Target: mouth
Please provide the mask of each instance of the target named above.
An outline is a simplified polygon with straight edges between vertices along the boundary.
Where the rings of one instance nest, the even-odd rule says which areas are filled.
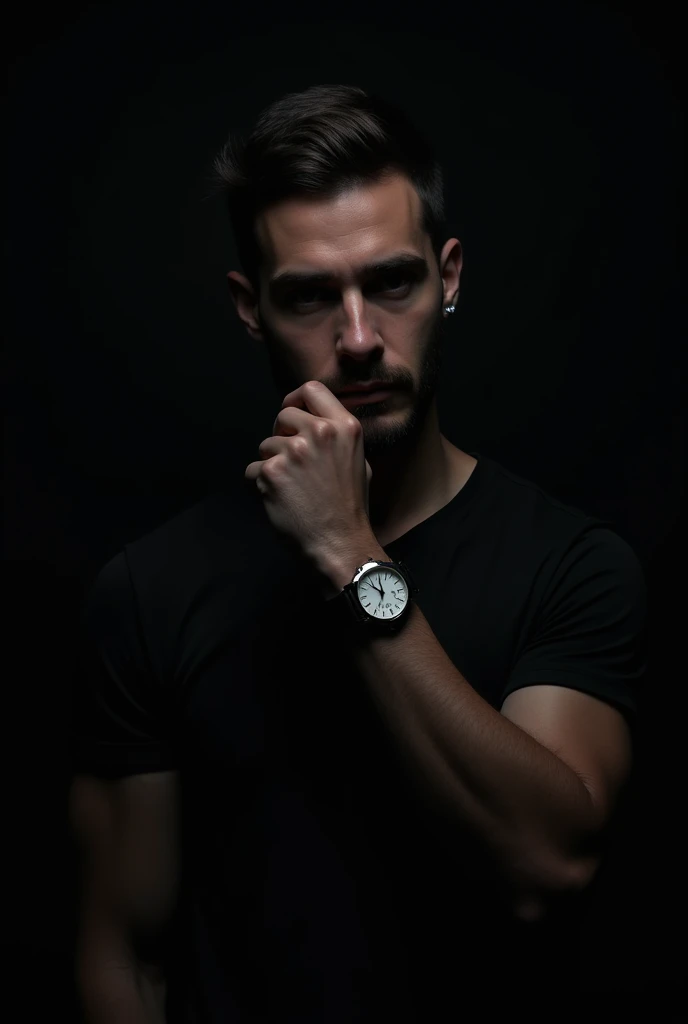
[[[383,389],[381,388],[376,390],[358,391],[350,391],[341,393],[337,396],[342,404],[348,408],[363,404],[368,404],[385,400],[389,398],[395,393],[395,389],[391,388]]]

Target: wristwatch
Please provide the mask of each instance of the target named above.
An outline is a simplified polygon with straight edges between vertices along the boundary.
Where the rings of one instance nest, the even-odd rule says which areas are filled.
[[[357,631],[371,631],[377,634],[397,634],[409,616],[411,603],[419,591],[407,566],[400,561],[380,561],[371,558],[356,568],[352,581],[346,585],[338,595],[325,603],[329,607],[328,616],[334,619],[343,617]]]

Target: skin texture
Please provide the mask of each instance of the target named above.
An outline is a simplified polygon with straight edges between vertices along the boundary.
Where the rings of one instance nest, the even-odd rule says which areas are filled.
[[[352,383],[377,379],[398,384],[404,389],[392,396],[382,413],[379,406],[361,405],[353,411],[362,426],[366,458],[372,469],[369,496],[369,519],[380,543],[388,543],[447,503],[465,483],[476,462],[440,434],[435,394],[447,321],[442,308],[458,301],[462,256],[460,241],[453,237],[444,244],[438,268],[429,238],[421,229],[421,203],[409,180],[397,174],[376,184],[350,190],[334,200],[293,198],[268,210],[258,219],[257,230],[265,260],[261,270],[260,301],[247,278],[235,270],[228,274],[228,283],[238,314],[251,338],[265,344],[277,390],[284,396],[309,380],[322,381],[333,393]],[[430,272],[410,290],[398,287],[404,278],[392,277],[381,284],[360,279],[355,272],[363,263],[401,251],[412,252],[426,257]],[[290,308],[269,290],[269,278],[285,270],[330,270],[334,278],[325,292],[303,291],[308,304]],[[401,298],[387,289],[394,286]]]

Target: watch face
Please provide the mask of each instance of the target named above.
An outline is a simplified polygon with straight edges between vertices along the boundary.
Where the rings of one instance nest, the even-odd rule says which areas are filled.
[[[389,620],[396,618],[404,611],[409,599],[408,590],[404,577],[395,569],[386,566],[372,568],[364,573],[357,582],[357,594],[362,607],[372,617]]]

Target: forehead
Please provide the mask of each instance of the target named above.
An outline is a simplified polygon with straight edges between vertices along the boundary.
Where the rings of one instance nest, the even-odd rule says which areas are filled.
[[[257,219],[256,228],[264,258],[263,274],[269,277],[284,270],[325,270],[345,276],[358,265],[402,248],[425,252],[426,237],[422,229],[422,204],[410,181],[404,175],[395,175],[378,182],[358,185],[333,198],[301,197],[285,200],[263,212]]]

